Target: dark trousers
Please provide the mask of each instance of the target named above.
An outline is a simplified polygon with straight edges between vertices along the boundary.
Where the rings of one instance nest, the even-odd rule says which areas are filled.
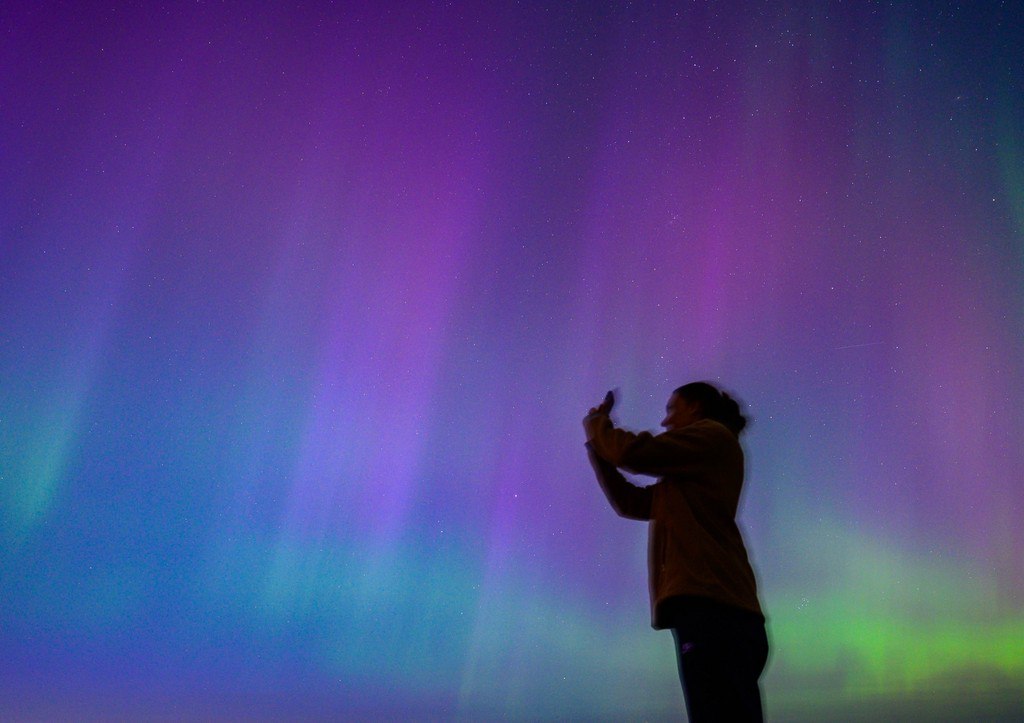
[[[764,620],[757,615],[708,600],[696,598],[674,599],[673,628],[680,678],[684,692],[689,720],[693,723],[719,722],[763,722],[763,714],[758,680],[768,660],[768,643]]]

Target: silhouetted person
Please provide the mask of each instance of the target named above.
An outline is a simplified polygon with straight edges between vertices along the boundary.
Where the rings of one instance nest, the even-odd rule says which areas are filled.
[[[626,518],[649,521],[649,577],[653,628],[672,629],[687,710],[690,721],[763,721],[763,715],[758,681],[768,657],[768,641],[754,576],[735,517],[743,481],[744,459],[738,436],[747,423],[735,401],[708,383],[696,382],[675,389],[668,402],[663,434],[633,433],[616,428],[608,416],[615,401],[612,392],[584,418],[589,456],[605,495],[616,512]],[[659,478],[654,485],[639,488],[627,481],[618,469]]]

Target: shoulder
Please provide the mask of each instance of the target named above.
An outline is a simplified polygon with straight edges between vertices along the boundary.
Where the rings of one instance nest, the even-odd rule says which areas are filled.
[[[702,419],[684,427],[664,432],[660,436],[673,439],[699,439],[722,442],[733,442],[737,441],[736,435],[724,425],[716,420],[708,419]]]
[[[665,432],[663,436],[668,436],[682,444],[702,447],[709,453],[730,455],[739,452],[741,448],[736,434],[720,422],[709,419],[703,419],[682,428]]]
[[[722,423],[716,420],[706,418],[694,423],[693,427],[697,427],[702,433],[719,438],[731,440],[737,440],[737,435]]]

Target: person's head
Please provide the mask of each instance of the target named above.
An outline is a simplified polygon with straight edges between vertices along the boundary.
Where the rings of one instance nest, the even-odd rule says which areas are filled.
[[[666,407],[667,414],[661,425],[670,430],[683,427],[705,418],[712,419],[719,422],[738,435],[748,423],[740,411],[739,404],[727,394],[706,382],[693,382],[680,387],[673,392]]]

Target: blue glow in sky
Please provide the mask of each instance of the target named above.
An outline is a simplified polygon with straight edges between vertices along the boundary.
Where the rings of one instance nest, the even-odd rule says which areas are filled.
[[[670,637],[648,628],[644,527],[613,515],[583,455],[581,417],[611,386],[621,389],[620,424],[653,430],[673,387],[707,378],[737,393],[753,421],[745,440],[750,470],[740,515],[768,614],[774,651],[762,686],[771,720],[1022,716],[1024,691],[1024,193],[1024,18],[1018,4],[882,3],[325,3],[269,8],[232,3],[10,3],[0,10],[0,583],[0,717],[617,719],[672,719],[683,710]]]

